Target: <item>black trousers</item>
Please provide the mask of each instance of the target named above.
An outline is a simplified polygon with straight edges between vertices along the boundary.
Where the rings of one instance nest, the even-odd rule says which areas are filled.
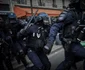
[[[29,49],[27,53],[27,54],[29,58],[32,62],[34,65],[32,69],[30,70],[50,70],[51,66],[51,64],[47,56],[43,51],[43,50],[36,52],[30,49]]]
[[[85,60],[85,48],[79,43],[74,43],[70,44],[70,51],[66,52],[68,51],[65,51],[65,60],[59,64],[57,68],[55,69],[58,70],[70,70],[71,67],[77,62],[83,60]],[[84,69],[85,70],[85,61],[83,65]]]

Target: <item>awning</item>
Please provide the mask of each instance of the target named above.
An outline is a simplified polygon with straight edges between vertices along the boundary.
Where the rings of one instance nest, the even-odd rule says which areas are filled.
[[[23,8],[15,6],[14,9],[14,11],[18,17],[27,16],[31,16],[31,9],[29,8]],[[37,14],[41,12],[45,12],[46,13],[50,16],[57,16],[63,11],[61,10],[57,10],[45,9],[40,9],[40,7],[37,13]],[[38,9],[33,8],[33,13],[36,13],[34,12]]]
[[[26,16],[26,12],[21,8],[19,7],[14,7],[14,11],[18,18],[21,17]]]

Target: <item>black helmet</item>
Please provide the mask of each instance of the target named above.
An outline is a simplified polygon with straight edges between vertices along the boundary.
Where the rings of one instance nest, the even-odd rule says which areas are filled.
[[[11,18],[16,18],[16,14],[12,12],[10,13],[8,13],[8,18],[13,19]]]
[[[12,12],[10,13],[8,13],[8,18],[6,24],[7,28],[13,28],[17,23],[17,21],[16,14]]]
[[[38,14],[38,16],[43,17],[48,17],[48,14],[47,14],[43,12],[42,12]]]
[[[40,21],[41,21],[46,25],[50,24],[49,23],[49,18],[48,14],[47,14],[43,12],[38,14],[39,20]]]
[[[85,0],[70,0],[70,4],[69,5],[70,7],[74,7],[80,10],[84,10],[85,12]]]
[[[10,23],[15,23],[16,21],[16,14],[12,12],[8,14],[8,18]]]
[[[78,3],[80,1],[78,0],[70,0],[71,3]]]
[[[79,2],[81,0],[70,0],[70,2],[69,7],[72,8],[80,9]]]

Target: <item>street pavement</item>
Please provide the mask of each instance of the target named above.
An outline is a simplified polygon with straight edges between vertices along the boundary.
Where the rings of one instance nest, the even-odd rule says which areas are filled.
[[[54,45],[52,51],[50,55],[48,55],[50,61],[52,66],[51,65],[51,70],[55,70],[58,65],[64,60],[64,48],[63,50],[62,46],[57,45],[59,46]]]
[[[51,65],[51,70],[55,70],[58,65],[64,60],[64,50],[61,45],[54,45],[51,52],[48,56],[48,57],[50,61],[52,66]],[[20,65],[15,64],[14,66],[15,70],[24,70],[24,66],[22,64]],[[83,69],[82,65],[82,62],[78,62],[77,64],[78,70],[83,70],[82,67]],[[31,66],[32,64],[28,58],[26,57],[27,60],[30,64]],[[70,69],[73,70],[75,69]]]
[[[50,61],[52,65],[51,70],[55,70],[60,63],[65,59],[64,54],[64,50],[62,46],[60,45],[54,45],[52,51],[50,55],[48,56]],[[77,70],[83,70],[83,61],[78,61],[80,62],[76,63],[77,67]],[[71,68],[70,70],[76,70],[72,68]]]

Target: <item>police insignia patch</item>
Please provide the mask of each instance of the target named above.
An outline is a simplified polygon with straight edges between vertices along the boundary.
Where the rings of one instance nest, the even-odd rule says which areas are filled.
[[[40,38],[41,34],[37,33],[37,38]]]

